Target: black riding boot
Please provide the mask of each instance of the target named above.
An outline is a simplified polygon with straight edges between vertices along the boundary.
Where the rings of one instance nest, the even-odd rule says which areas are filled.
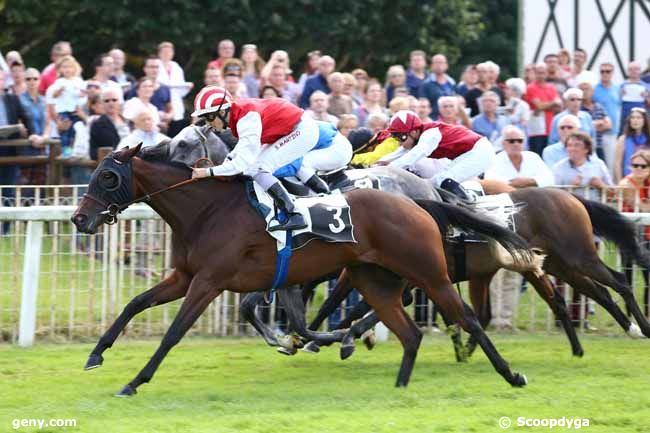
[[[467,192],[461,184],[450,178],[446,178],[440,185],[441,188],[454,194],[460,198],[466,201],[473,201],[473,199],[469,196]]]
[[[268,229],[270,231],[284,230],[286,231],[302,229],[308,227],[302,215],[296,212],[295,211],[293,202],[288,193],[280,182],[277,182],[270,187],[267,191],[272,198],[275,204],[278,209],[284,211],[286,218],[285,222],[273,226]]]
[[[330,191],[329,187],[326,182],[322,179],[316,174],[312,175],[305,183],[311,190],[317,193],[321,193],[328,194]]]

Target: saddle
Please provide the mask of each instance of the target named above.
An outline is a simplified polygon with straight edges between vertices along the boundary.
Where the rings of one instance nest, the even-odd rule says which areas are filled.
[[[341,168],[327,172],[317,171],[318,176],[327,183],[331,191],[338,189],[342,191],[354,188],[354,182],[346,175],[345,171],[348,167],[341,167]],[[282,183],[289,193],[298,197],[308,197],[318,195],[295,177],[280,178]]]

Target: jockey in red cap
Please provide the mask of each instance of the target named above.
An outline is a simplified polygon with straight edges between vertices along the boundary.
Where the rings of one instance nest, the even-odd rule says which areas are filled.
[[[198,93],[195,99],[193,117],[203,117],[217,132],[230,128],[238,143],[223,164],[214,167],[193,169],[193,177],[230,176],[241,174],[251,177],[270,194],[278,208],[284,211],[287,216],[286,221],[270,227],[268,231],[283,230],[298,230],[307,226],[303,217],[295,211],[293,201],[283,186],[273,174],[278,169],[305,155],[317,144],[319,137],[319,129],[315,120],[304,114],[303,110],[281,98],[267,99],[241,99],[234,101],[232,97],[223,87],[207,86]]]
[[[427,164],[427,158],[438,159],[447,158],[451,160],[449,164],[430,179],[434,186],[443,188],[467,200],[471,199],[459,183],[482,174],[493,162],[495,155],[493,147],[489,140],[461,125],[454,125],[438,122],[422,123],[416,113],[406,110],[400,110],[390,120],[388,131],[400,141],[400,147],[394,152],[383,157],[381,161],[391,166],[407,169],[417,173]]]

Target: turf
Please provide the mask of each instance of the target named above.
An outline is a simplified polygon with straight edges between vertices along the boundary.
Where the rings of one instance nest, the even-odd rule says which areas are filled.
[[[85,344],[60,345],[42,344],[28,350],[6,345],[0,348],[0,431],[38,431],[33,428],[12,429],[13,418],[77,419],[76,428],[49,428],[41,431],[62,432],[287,432],[499,432],[498,419],[507,415],[515,423],[509,431],[546,431],[550,429],[516,427],[517,417],[589,419],[589,432],[647,432],[650,425],[648,401],[650,382],[647,375],[648,341],[588,335],[581,337],[586,353],[583,359],[572,358],[565,336],[495,335],[493,341],[515,370],[527,374],[530,384],[524,389],[513,389],[494,371],[483,354],[478,352],[468,364],[456,364],[446,336],[425,337],[409,388],[393,388],[402,350],[394,338],[369,352],[360,346],[352,359],[340,362],[336,348],[326,349],[318,355],[299,354],[289,358],[275,353],[258,339],[226,339],[188,338],[173,349],[150,384],[141,385],[139,395],[124,400],[112,397],[144,365],[157,346],[158,340],[136,341],[120,340],[106,353],[104,367],[86,372],[81,369],[92,346]]]

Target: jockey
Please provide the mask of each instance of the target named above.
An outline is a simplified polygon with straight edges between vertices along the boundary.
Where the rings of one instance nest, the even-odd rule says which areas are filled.
[[[284,230],[297,230],[307,227],[303,216],[295,210],[292,198],[277,178],[272,174],[279,168],[305,155],[318,143],[319,129],[315,121],[296,106],[280,98],[275,98],[266,100],[245,98],[234,101],[229,92],[219,86],[206,86],[195,97],[193,117],[202,117],[219,133],[229,127],[238,142],[223,164],[214,167],[193,169],[193,178],[199,178],[212,176],[225,177],[242,174],[250,177],[269,193],[278,209],[282,210],[287,217],[284,223],[270,226],[269,231]]]
[[[406,110],[400,110],[390,120],[388,131],[400,142],[400,146],[397,150],[381,159],[380,163],[417,172],[421,171],[422,164],[427,162],[427,157],[435,160],[446,158],[452,161],[430,179],[433,185],[449,191],[466,200],[471,200],[460,183],[483,173],[492,163],[495,157],[495,153],[492,145],[489,140],[461,125],[453,125],[435,121],[422,124],[416,113]]]

